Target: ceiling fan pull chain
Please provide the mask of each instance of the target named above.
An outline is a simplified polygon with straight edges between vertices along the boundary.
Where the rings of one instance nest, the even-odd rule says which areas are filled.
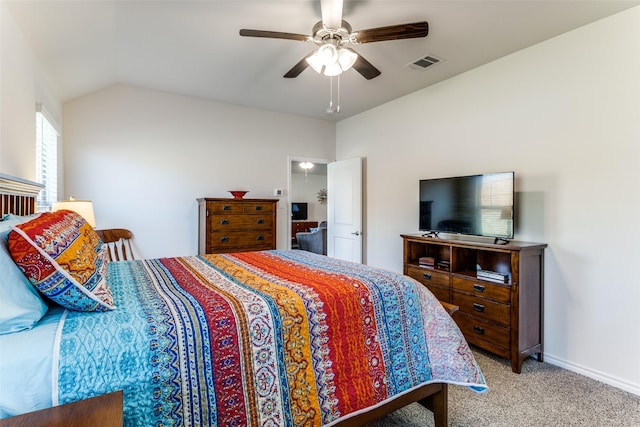
[[[330,77],[330,101],[329,106],[330,110],[333,110],[333,77]]]
[[[338,75],[337,78],[337,103],[335,111],[338,113],[340,112],[340,75]]]
[[[334,107],[333,88],[333,80],[334,76],[330,76],[330,101],[329,106],[326,110],[326,113],[329,114],[340,113],[340,75],[337,76],[337,101]]]

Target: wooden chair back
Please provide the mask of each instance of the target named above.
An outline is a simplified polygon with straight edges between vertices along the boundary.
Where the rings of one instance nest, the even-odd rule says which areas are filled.
[[[135,259],[131,243],[132,235],[131,231],[125,229],[121,229],[109,229],[95,230],[102,241],[107,245],[108,251],[109,261],[122,261],[133,260]]]

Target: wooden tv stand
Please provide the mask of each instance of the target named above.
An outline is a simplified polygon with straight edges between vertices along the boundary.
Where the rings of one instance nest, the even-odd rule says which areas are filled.
[[[523,360],[536,353],[539,361],[543,360],[543,314],[544,250],[547,244],[511,241],[504,244],[498,244],[416,235],[402,235],[404,273],[420,281],[441,301],[458,306],[459,310],[452,315],[468,342],[510,360],[513,372],[520,373]],[[496,278],[490,279],[478,277],[478,269],[494,272],[504,276],[504,280]],[[433,265],[420,265],[420,258],[433,260]]]

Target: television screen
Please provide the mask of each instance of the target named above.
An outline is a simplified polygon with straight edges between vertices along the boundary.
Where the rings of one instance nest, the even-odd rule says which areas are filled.
[[[419,227],[421,231],[447,232],[451,233],[505,238],[510,239],[514,236],[514,171],[479,175],[420,180],[420,210]]]
[[[293,202],[291,208],[292,220],[308,220],[308,204],[305,202]]]

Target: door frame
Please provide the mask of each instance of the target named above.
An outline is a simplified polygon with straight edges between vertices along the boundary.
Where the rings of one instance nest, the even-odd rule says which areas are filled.
[[[287,227],[286,242],[286,249],[291,250],[291,235],[292,231],[291,216],[291,209],[292,171],[291,166],[292,162],[303,162],[307,161],[316,164],[328,164],[334,161],[324,158],[319,158],[304,156],[287,155],[287,191],[285,199],[286,201],[286,221]]]

